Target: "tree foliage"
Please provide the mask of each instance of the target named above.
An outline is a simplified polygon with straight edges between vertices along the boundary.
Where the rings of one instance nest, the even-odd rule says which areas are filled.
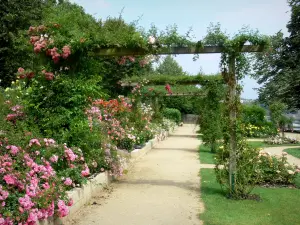
[[[273,102],[269,107],[270,110],[271,120],[276,127],[282,131],[282,135],[284,136],[284,130],[286,127],[287,126],[292,126],[292,119],[284,115],[287,109],[287,105],[281,102]]]
[[[183,75],[187,74],[183,71],[183,69],[178,63],[172,56],[169,55],[164,58],[164,59],[159,65],[156,70],[156,73],[166,75],[176,76]]]
[[[25,38],[27,29],[31,24],[36,22],[41,21],[42,15],[42,10],[45,5],[45,1],[41,0],[24,0],[20,1],[16,0],[3,0],[0,4],[0,27],[1,25],[0,34],[0,81],[1,79],[0,86],[6,87],[10,85],[15,78],[16,68],[20,67],[20,65],[25,63],[27,64],[31,63],[28,56],[33,53],[31,53],[30,49],[26,43]]]
[[[272,45],[268,52],[264,54],[257,54],[255,62],[255,76],[263,86],[259,91],[259,97],[262,102],[269,104],[274,101],[281,101],[287,104],[288,108],[293,108],[300,109],[300,63],[299,65],[300,57],[300,0],[288,0],[291,10],[291,18],[287,25],[289,37],[284,38],[282,33],[280,32],[271,37]]]

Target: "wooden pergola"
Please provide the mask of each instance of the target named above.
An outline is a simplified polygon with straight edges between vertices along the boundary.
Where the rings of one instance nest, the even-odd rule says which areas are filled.
[[[236,161],[237,142],[236,131],[235,132],[237,113],[237,109],[234,107],[229,107],[230,133],[230,144],[229,175],[229,179],[230,187],[231,191],[235,190]],[[203,54],[224,53],[224,47],[220,46],[179,47],[172,47],[163,46],[163,47],[155,50],[152,54],[155,55],[166,55],[195,54]],[[131,49],[127,48],[109,48],[105,49],[97,49],[92,53],[96,56],[126,56],[145,55],[150,54],[145,49],[139,48],[135,48]],[[230,82],[228,82],[229,90],[229,105],[233,106],[236,98],[237,78],[236,80],[235,67],[236,57],[231,55],[229,59],[228,74]],[[261,52],[264,50],[264,46],[254,45],[242,45],[239,50],[236,51],[236,53],[241,52]]]
[[[219,53],[223,53],[224,48],[220,46],[205,46],[203,47],[163,47],[158,50],[153,52],[152,54],[155,55],[170,55],[191,54],[206,54]],[[118,56],[139,55],[146,55],[150,53],[141,48],[135,48],[131,49],[127,48],[100,48],[95,50],[92,54],[98,56]],[[245,45],[241,47],[240,52],[262,52],[264,48],[263,46]]]

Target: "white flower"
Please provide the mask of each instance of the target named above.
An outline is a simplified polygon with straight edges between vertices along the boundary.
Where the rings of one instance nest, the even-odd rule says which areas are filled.
[[[44,37],[47,38],[48,38],[48,34],[45,34]]]
[[[288,170],[288,173],[291,175],[293,175],[295,172],[291,170]]]
[[[151,36],[149,36],[148,41],[149,44],[154,44],[156,40],[155,37]]]

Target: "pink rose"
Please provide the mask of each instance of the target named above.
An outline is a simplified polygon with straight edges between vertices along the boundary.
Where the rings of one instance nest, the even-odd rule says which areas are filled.
[[[85,165],[85,168],[82,172],[81,170],[81,175],[85,177],[88,176],[89,176],[90,172],[88,167],[89,166]]]
[[[70,178],[66,178],[64,182],[65,185],[70,186],[72,185],[72,180]]]
[[[69,211],[68,207],[66,206],[64,201],[63,200],[59,200],[58,203],[58,213],[59,217],[64,217],[68,215]]]
[[[31,139],[29,145],[30,148],[32,145],[42,146],[41,145],[38,139]]]
[[[5,175],[3,178],[8,185],[15,185],[16,181],[16,179],[11,175]]]
[[[6,147],[6,149],[10,149],[11,151],[10,150],[11,154],[15,155],[19,152],[19,148],[18,147],[13,145],[10,145]]]
[[[54,155],[50,158],[50,160],[52,163],[56,163],[58,160],[58,156]]]
[[[18,67],[18,73],[23,73],[25,71],[24,68],[20,67],[19,69]]]

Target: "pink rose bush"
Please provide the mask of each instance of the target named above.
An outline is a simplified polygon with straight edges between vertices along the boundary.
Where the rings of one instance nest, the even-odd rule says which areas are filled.
[[[87,177],[91,175],[89,167],[85,161],[82,151],[77,148],[71,148],[66,145],[58,145],[53,139],[45,138],[44,139],[34,138],[30,139],[24,147],[9,144],[9,139],[0,139],[0,178],[3,182],[0,186],[0,224],[36,224],[38,220],[42,220],[55,215],[61,217],[68,215],[69,211],[69,207],[73,205],[73,200],[68,198],[66,192],[75,186],[84,183]],[[109,155],[106,160],[113,162]]]
[[[9,110],[13,111],[6,116],[6,120],[12,122],[14,125],[18,119],[19,120],[20,120],[24,118],[23,107],[19,105],[16,105],[9,108],[11,109]]]
[[[0,178],[3,182],[0,186],[0,224],[26,224],[31,225],[36,224],[38,220],[42,220],[55,215],[62,217],[67,215],[69,211],[67,204],[71,201],[67,198],[66,191],[66,186],[72,185],[72,181],[70,178],[66,179],[65,184],[62,183],[52,165],[47,159],[36,154],[36,149],[40,149],[41,152],[46,151],[50,148],[48,138],[46,143],[38,139],[31,139],[27,146],[22,147],[8,144],[8,140],[0,140],[2,144],[0,146]]]

